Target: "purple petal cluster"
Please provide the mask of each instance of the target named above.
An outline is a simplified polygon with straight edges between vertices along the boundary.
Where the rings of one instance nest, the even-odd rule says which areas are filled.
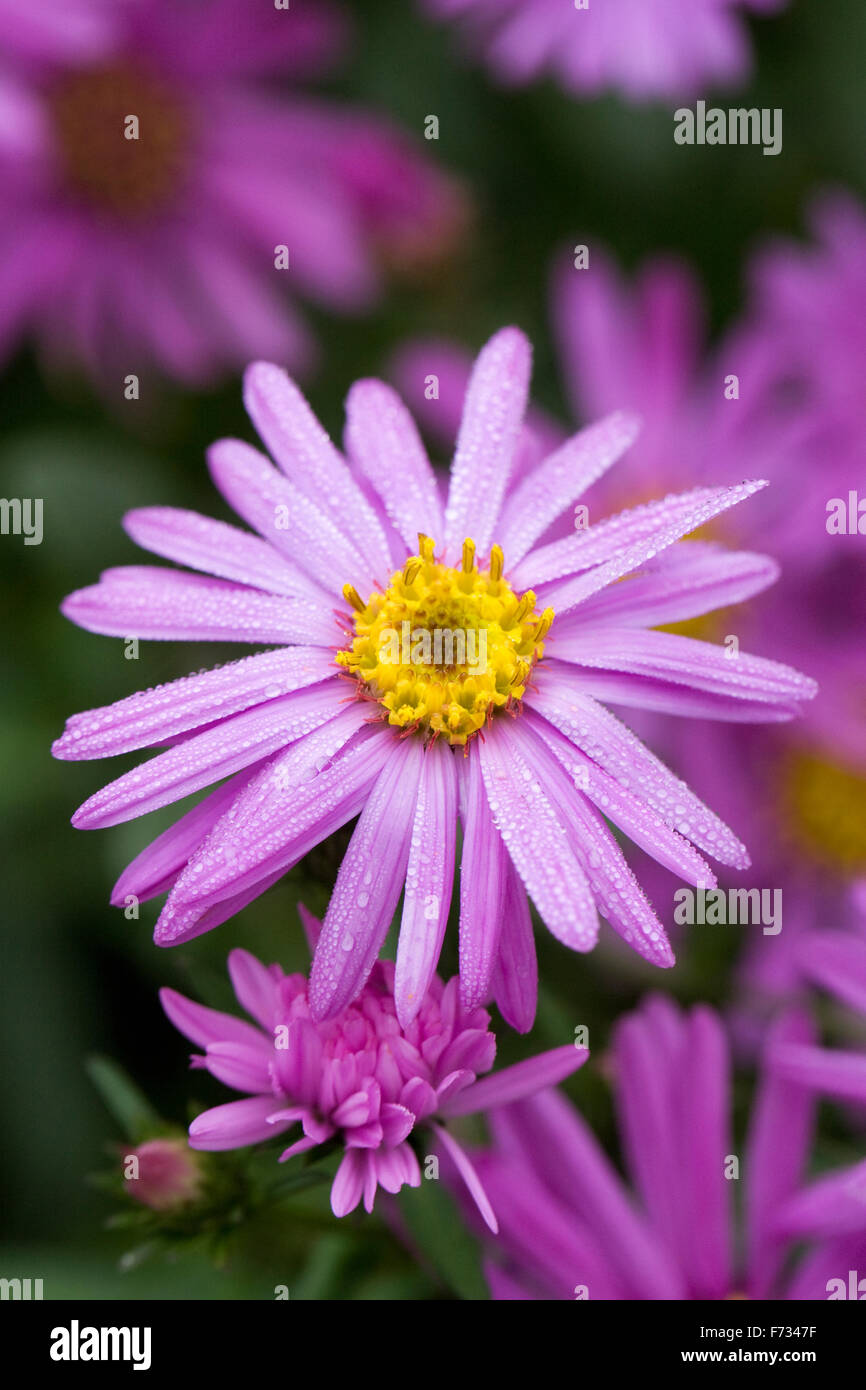
[[[390,1193],[422,1183],[416,1144],[423,1129],[432,1130],[432,1142],[453,1161],[490,1229],[496,1230],[496,1218],[467,1154],[446,1126],[450,1120],[506,1104],[564,1078],[585,1062],[588,1053],[569,1044],[490,1075],[497,1046],[486,1010],[462,1008],[456,976],[445,985],[436,975],[411,1024],[401,1026],[395,1008],[393,963],[378,961],[358,998],[336,1019],[317,1023],[311,1013],[308,982],[303,975],[286,975],[278,965],[265,966],[245,950],[234,950],[229,957],[229,971],[236,996],[254,1024],[199,1005],[166,988],[161,992],[163,1007],[176,1028],[205,1051],[192,1062],[246,1097],[204,1112],[190,1126],[190,1144],[198,1150],[224,1150],[247,1146],[300,1127],[303,1133],[280,1154],[280,1162],[334,1140],[344,1151],[331,1190],[334,1215],[344,1216],[362,1203],[371,1212],[378,1187]],[[321,925],[302,909],[306,929],[314,939]]]
[[[551,1090],[493,1114],[494,1149],[476,1157],[476,1168],[500,1217],[499,1239],[491,1248],[486,1272],[494,1299],[668,1300],[745,1298],[827,1299],[831,1281],[862,1265],[866,1244],[862,1164],[805,1184],[813,1137],[814,1103],[809,1091],[778,1072],[772,1063],[777,1050],[807,1044],[813,1034],[807,1016],[794,1009],[778,1019],[771,1032],[743,1147],[735,1143],[731,1125],[730,1055],[724,1028],[714,1011],[701,1005],[686,1014],[664,997],[652,997],[616,1027],[610,1061],[628,1182],[624,1182],[582,1118],[563,1097]],[[742,1189],[743,1226],[736,1219],[735,1194]]]

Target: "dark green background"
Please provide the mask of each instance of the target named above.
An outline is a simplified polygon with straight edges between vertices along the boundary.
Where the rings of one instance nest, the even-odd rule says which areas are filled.
[[[45,380],[25,351],[0,378],[0,484],[4,496],[43,496],[45,541],[35,548],[10,535],[0,541],[7,628],[3,645],[2,799],[4,816],[1,1155],[5,1246],[0,1274],[45,1278],[46,1296],[271,1297],[275,1283],[289,1284],[292,1298],[423,1298],[478,1291],[471,1245],[436,1248],[441,1192],[428,1183],[405,1204],[428,1247],[429,1267],[405,1254],[378,1217],[333,1221],[324,1186],[250,1228],[221,1272],[197,1255],[120,1274],[116,1262],[129,1242],[103,1226],[118,1204],[86,1179],[113,1164],[119,1134],[84,1073],[84,1059],[95,1051],[112,1055],[132,1073],[165,1117],[182,1124],[189,1096],[211,1103],[226,1096],[217,1083],[186,1072],[187,1045],[165,1021],[155,999],[158,985],[169,984],[227,1004],[224,965],[227,948],[239,944],[298,969],[305,958],[294,902],[323,911],[336,860],[327,850],[218,932],[168,954],[151,945],[156,904],[145,905],[137,923],[108,906],[108,892],[122,866],[173,816],[173,811],[103,832],[78,833],[68,825],[74,806],[135,759],[103,765],[55,763],[48,750],[66,715],[238,654],[237,649],[143,644],[138,662],[125,661],[123,643],[79,632],[58,615],[58,601],[107,566],[141,559],[119,526],[128,507],[165,502],[227,516],[204,471],[203,450],[221,433],[251,437],[235,379],[212,394],[166,393],[154,399],[106,407],[83,382]],[[674,146],[672,105],[626,106],[613,97],[591,103],[572,101],[548,84],[515,93],[496,91],[482,70],[462,61],[453,31],[420,20],[409,0],[369,0],[354,5],[359,33],[352,60],[331,91],[388,113],[420,137],[427,113],[440,117],[440,141],[423,147],[464,178],[477,207],[473,231],[451,265],[426,282],[396,284],[376,314],[350,322],[311,313],[322,345],[322,370],[308,385],[311,401],[334,436],[342,431],[342,401],[353,378],[382,371],[391,352],[408,336],[432,332],[458,338],[473,350],[504,322],[519,322],[536,343],[536,397],[565,418],[547,316],[547,281],[552,255],[565,243],[604,240],[628,267],[660,249],[688,256],[706,285],[714,331],[737,312],[748,250],[769,231],[800,232],[804,207],[815,189],[838,182],[862,194],[866,175],[862,93],[866,52],[866,9],[861,0],[794,0],[787,13],[754,25],[758,75],[735,103],[784,108],[784,151],[776,160],[752,150]],[[645,988],[662,984],[683,999],[724,1000],[730,962],[729,943],[696,935],[664,980],[631,956],[576,958],[540,936],[543,994],[533,1048],[568,1042],[577,1024],[588,1023],[596,1058],[602,1058],[611,1023]],[[605,1086],[597,1067],[569,1085],[606,1138],[613,1134]],[[505,1036],[501,1056],[523,1056],[528,1044]]]

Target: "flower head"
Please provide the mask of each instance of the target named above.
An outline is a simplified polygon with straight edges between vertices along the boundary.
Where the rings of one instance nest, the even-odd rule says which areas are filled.
[[[500,1219],[500,1238],[491,1248],[487,1277],[495,1298],[612,1299],[616,1300],[766,1298],[826,1299],[828,1278],[843,1273],[866,1251],[862,1164],[803,1187],[812,1138],[814,1105],[806,1090],[776,1074],[771,1062],[775,1049],[810,1039],[809,1019],[794,1010],[777,1020],[768,1038],[765,1063],[752,1109],[745,1147],[739,1152],[731,1134],[729,1049],[721,1021],[711,1008],[699,1007],[686,1014],[665,998],[653,997],[616,1027],[611,1062],[628,1182],[623,1181],[580,1116],[562,1097],[550,1091],[496,1112],[491,1121],[496,1146],[489,1154],[475,1156],[476,1167]],[[744,1189],[744,1238],[741,1243],[732,1203],[738,1184]],[[792,1273],[786,1266],[798,1240],[810,1242]]]
[[[20,38],[0,64],[0,168],[4,189],[0,242],[6,288],[0,322],[0,352],[29,333],[55,358],[73,355],[103,384],[121,361],[129,373],[153,365],[169,376],[198,384],[262,351],[299,367],[312,356],[311,338],[285,287],[346,313],[365,308],[379,295],[386,256],[405,257],[406,244],[436,254],[453,235],[462,202],[455,186],[388,122],[365,112],[276,91],[267,84],[275,74],[298,83],[316,76],[340,55],[345,30],[341,14],[329,0],[295,0],[289,7],[251,6],[242,0],[218,0],[203,16],[195,6],[166,4],[161,0],[79,0],[63,9],[63,20],[35,21],[33,5],[0,0],[0,32],[9,24]],[[400,170],[402,197],[396,200],[389,180]]]
[[[434,17],[461,21],[474,47],[481,49],[494,76],[505,85],[519,85],[550,75],[570,93],[591,97],[613,87],[634,101],[696,94],[708,83],[740,82],[750,71],[751,57],[743,11],[771,12],[784,6],[785,0],[654,0],[510,0],[423,0],[423,7]]]
[[[586,1051],[564,1046],[478,1081],[493,1065],[497,1046],[486,1010],[461,1007],[456,977],[444,985],[436,975],[411,1024],[402,1028],[395,1012],[393,964],[383,961],[376,963],[359,997],[338,1018],[318,1023],[311,1016],[308,983],[304,975],[285,975],[278,965],[265,967],[246,951],[234,950],[228,960],[235,993],[257,1026],[193,1003],[168,988],[160,992],[164,1009],[177,1028],[206,1051],[192,1062],[248,1097],[204,1112],[190,1126],[190,1142],[195,1149],[226,1150],[258,1142],[301,1125],[304,1134],[281,1153],[280,1162],[331,1141],[345,1150],[333,1183],[331,1199],[335,1215],[344,1216],[362,1202],[371,1212],[378,1187],[395,1194],[403,1185],[420,1186],[421,1176],[416,1149],[421,1130],[427,1126],[458,1168],[487,1224],[496,1230],[496,1220],[467,1156],[445,1125],[448,1120],[501,1105],[566,1077],[586,1060]],[[315,939],[320,924],[304,912],[305,925]]]
[[[200,1163],[181,1139],[167,1138],[153,1138],[142,1143],[130,1153],[125,1153],[123,1159],[127,1193],[137,1201],[157,1211],[166,1211],[194,1200],[198,1195],[202,1182]]]
[[[551,542],[548,529],[626,450],[638,431],[635,419],[617,412],[566,441],[512,482],[531,373],[529,343],[509,327],[483,348],[470,379],[446,504],[413,422],[398,396],[381,381],[358,381],[349,394],[345,457],[333,446],[293,383],[276,367],[257,363],[246,374],[246,404],[280,469],[246,443],[224,439],[209,451],[210,472],[224,496],[258,535],[167,507],[132,512],[125,525],[139,545],[206,574],[135,566],[111,570],[62,605],[67,616],[92,631],[121,636],[279,644],[275,649],[72,718],[54,750],[60,758],[91,758],[164,743],[167,749],[91,797],[73,818],[81,829],[121,823],[228,778],[136,858],[115,886],[114,903],[170,891],[155,932],[162,946],[188,940],[227,919],[266,889],[330,833],[360,815],[338,876],[312,966],[310,1006],[317,1021],[336,1016],[357,995],[374,964],[405,886],[395,985],[397,1015],[406,1026],[420,1008],[439,955],[450,908],[458,818],[463,830],[460,899],[460,1000],[470,1010],[494,995],[509,1023],[528,1030],[535,1011],[536,965],[527,891],[553,935],[578,952],[595,945],[599,910],[630,945],[658,966],[674,962],[667,938],[604,818],[662,864],[692,883],[716,883],[704,854],[742,868],[749,863],[743,844],[602,703],[741,722],[789,720],[815,684],[785,666],[740,652],[735,664],[721,647],[655,628],[756,594],[777,576],[772,560],[682,538],[761,488],[759,481],[670,495]],[[468,660],[470,636],[476,656],[485,647],[484,669]]]

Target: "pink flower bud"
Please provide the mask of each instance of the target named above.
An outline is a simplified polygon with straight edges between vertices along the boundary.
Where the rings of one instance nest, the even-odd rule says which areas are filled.
[[[198,1194],[201,1178],[201,1162],[182,1139],[157,1138],[147,1141],[131,1152],[123,1156],[123,1173],[129,1196],[155,1210],[163,1210],[192,1201]]]

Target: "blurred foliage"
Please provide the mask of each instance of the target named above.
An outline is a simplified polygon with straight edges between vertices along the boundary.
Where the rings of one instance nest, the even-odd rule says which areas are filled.
[[[457,1228],[439,1184],[426,1184],[403,1204],[409,1246],[394,1239],[385,1213],[333,1221],[325,1186],[296,1192],[244,1228],[222,1269],[197,1254],[119,1272],[125,1233],[105,1228],[118,1203],[88,1181],[119,1138],[85,1072],[85,1059],[96,1051],[119,1059],[169,1123],[184,1124],[189,1101],[214,1104],[226,1094],[207,1074],[187,1071],[188,1046],[163,1018],[155,991],[168,983],[218,1006],[230,1005],[224,958],[239,944],[290,969],[305,968],[306,950],[294,907],[299,899],[320,914],[327,901],[329,854],[319,854],[226,926],[186,947],[159,953],[150,941],[157,906],[146,904],[137,923],[107,906],[110,887],[126,862],[175,816],[174,808],[105,832],[83,835],[68,825],[73,807],[135,760],[119,759],[110,766],[52,762],[48,751],[67,714],[237,655],[236,649],[142,644],[137,662],[124,660],[124,643],[76,631],[57,612],[60,598],[112,564],[136,561],[138,554],[118,523],[130,506],[165,502],[227,516],[203,469],[203,449],[219,434],[251,435],[236,379],[200,395],[147,387],[139,403],[99,401],[84,381],[47,379],[26,349],[9,364],[0,382],[2,495],[45,498],[44,543],[36,548],[4,536],[0,549],[8,630],[2,648],[3,993],[0,1011],[4,1273],[43,1277],[47,1297],[269,1298],[285,1283],[292,1299],[481,1297],[473,1239]],[[706,285],[712,326],[718,329],[738,307],[746,254],[767,233],[800,231],[808,195],[831,182],[866,190],[866,146],[860,137],[866,13],[862,0],[795,0],[784,14],[755,24],[757,75],[736,103],[784,108],[784,153],[774,160],[750,151],[675,147],[670,106],[628,107],[611,97],[592,103],[571,101],[549,84],[505,94],[462,57],[451,29],[424,23],[409,0],[354,0],[359,39],[333,93],[386,112],[420,136],[428,112],[440,117],[440,141],[426,148],[464,179],[476,205],[472,230],[454,262],[422,281],[399,283],[374,315],[348,322],[310,313],[323,348],[319,372],[308,384],[311,401],[328,428],[339,437],[345,392],[354,377],[381,372],[391,352],[409,335],[441,332],[475,349],[498,325],[518,321],[536,342],[536,397],[564,415],[547,315],[547,281],[552,255],[564,244],[602,239],[628,267],[657,250],[676,250],[691,259]],[[677,971],[660,978],[615,941],[588,958],[570,955],[540,931],[541,1003],[532,1049],[570,1042],[577,1024],[588,1024],[595,1061],[566,1086],[605,1140],[613,1134],[603,1055],[613,1021],[647,989],[661,984],[684,1000],[723,1000],[736,945],[734,934],[695,932],[683,946]],[[508,1061],[526,1054],[527,1042],[503,1032],[499,1056]],[[452,930],[442,969],[457,968]]]

